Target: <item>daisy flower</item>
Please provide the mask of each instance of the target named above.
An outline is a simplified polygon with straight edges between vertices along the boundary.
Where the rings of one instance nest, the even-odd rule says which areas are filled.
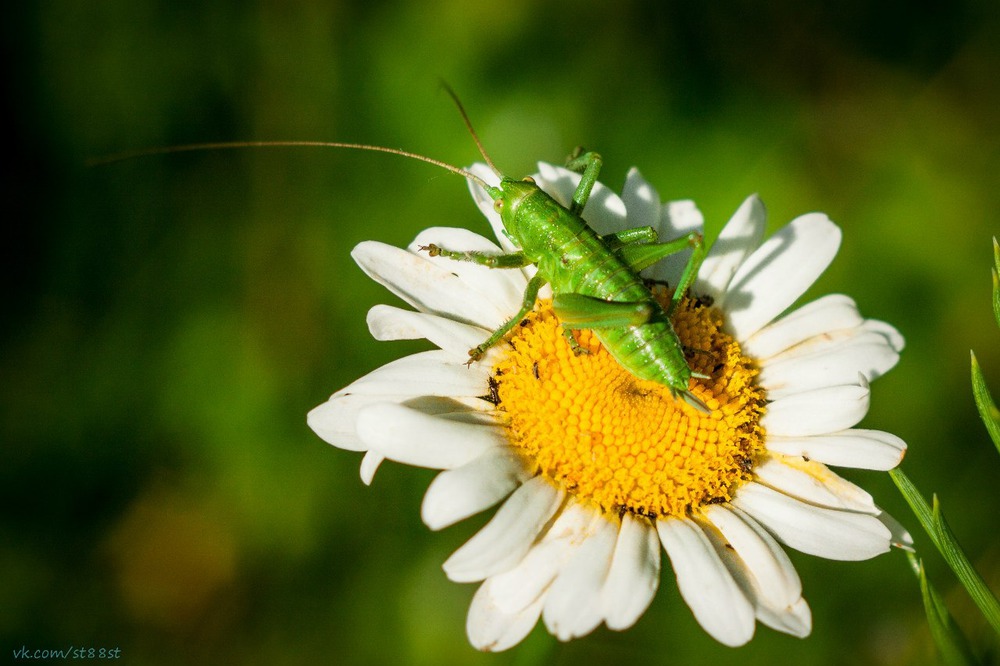
[[[821,213],[804,214],[764,241],[765,209],[756,195],[743,202],[712,245],[693,285],[672,318],[693,374],[689,390],[711,409],[706,414],[672,397],[667,387],[637,378],[618,365],[587,329],[574,332],[582,354],[567,342],[544,288],[534,310],[504,340],[471,365],[468,352],[517,312],[534,268],[500,270],[426,254],[422,246],[501,253],[515,250],[486,191],[470,182],[473,198],[495,231],[500,245],[462,228],[433,228],[420,233],[407,249],[364,241],[352,253],[361,268],[416,310],[377,304],[368,314],[369,330],[377,340],[426,339],[439,348],[396,360],[355,381],[309,413],[307,422],[321,438],[342,449],[365,452],[360,475],[369,484],[383,459],[441,471],[427,490],[420,514],[430,529],[439,530],[502,502],[490,521],[442,565],[449,579],[479,583],[467,620],[468,638],[478,650],[497,651],[516,645],[541,620],[560,641],[588,634],[603,622],[615,631],[631,627],[650,605],[660,582],[661,550],[666,552],[681,595],[704,630],[724,645],[739,646],[752,639],[757,622],[802,638],[811,632],[811,614],[785,547],[834,560],[864,560],[909,542],[909,536],[859,487],[834,473],[827,465],[879,470],[895,468],[905,452],[905,443],[889,433],[855,428],[869,408],[869,382],[895,366],[904,340],[890,324],[863,318],[850,297],[830,294],[784,314],[831,262],[840,246],[840,229]],[[651,225],[665,241],[702,228],[702,216],[691,201],[661,203],[656,190],[633,168],[619,196],[597,182],[582,217],[600,234]],[[644,272],[655,296],[667,304],[687,257],[671,256]],[[535,182],[566,206],[581,176],[542,162]],[[492,186],[499,181],[483,164],[470,170]]]

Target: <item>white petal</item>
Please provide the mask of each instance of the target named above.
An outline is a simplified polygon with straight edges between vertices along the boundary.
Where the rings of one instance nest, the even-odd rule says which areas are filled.
[[[563,567],[594,532],[597,527],[596,522],[606,520],[590,507],[571,500],[565,506],[541,540],[535,544],[520,563],[512,569],[492,577],[492,591],[497,604],[507,612],[514,612],[527,607],[542,596]]]
[[[523,559],[538,535],[559,507],[563,498],[563,492],[555,488],[542,477],[538,476],[526,482],[512,494],[496,513],[489,523],[460,548],[444,563],[443,568],[450,579],[457,582],[469,582],[483,579],[510,569]]]
[[[806,553],[836,560],[865,560],[889,550],[891,533],[875,516],[823,508],[808,504],[756,483],[750,482],[741,487],[732,501],[733,505],[739,508],[764,525],[780,542]]]
[[[699,623],[712,637],[725,645],[733,647],[743,645],[752,638],[755,626],[754,610],[720,558],[710,540],[697,524],[687,519],[668,518],[657,520],[657,530],[675,571],[680,592]]]
[[[879,513],[870,494],[854,484],[838,476],[823,464],[811,461],[804,461],[800,458],[788,458],[778,453],[763,457],[753,470],[760,482],[778,491],[809,503],[836,509],[843,509],[875,515]]]
[[[889,324],[878,320],[865,320],[864,327],[868,330],[874,331],[879,333],[885,337],[893,348],[898,352],[902,351],[905,346],[905,340],[896,328]]]
[[[344,450],[365,451],[369,448],[357,435],[356,426],[358,414],[362,408],[385,400],[384,396],[347,396],[339,398],[335,397],[311,410],[307,415],[307,425],[326,442]]]
[[[606,519],[595,523],[594,531],[576,551],[572,558],[560,572],[548,591],[543,609],[543,619],[550,632],[562,641],[588,634],[599,625],[604,618],[604,610],[601,603],[601,591],[610,567],[617,536],[617,525]]]
[[[602,235],[619,231],[624,228],[627,213],[624,203],[613,191],[600,182],[596,182],[584,209],[582,216],[597,233]],[[572,196],[581,179],[581,174],[545,163],[538,162],[539,176],[536,180],[541,188],[563,206],[569,208],[572,202]]]
[[[760,422],[769,435],[794,436],[807,436],[831,433],[850,428],[859,422],[868,411],[870,392],[867,386],[838,386],[818,389],[785,397],[768,404],[766,412]]]
[[[433,530],[441,529],[493,506],[530,477],[518,454],[507,448],[497,448],[487,451],[484,455],[461,467],[439,473],[429,487],[423,499],[421,515],[425,524]]]
[[[712,296],[718,308],[725,301],[726,289],[737,269],[760,244],[766,225],[766,209],[755,193],[745,200],[726,224],[711,247],[700,269],[693,290],[699,294]]]
[[[806,437],[784,437],[768,434],[766,441],[768,450],[792,456],[798,456],[830,465],[866,469],[886,471],[895,467],[901,462],[906,450],[906,443],[896,436],[885,432],[861,429],[850,429],[835,433]]]
[[[473,599],[467,620],[466,629],[471,644],[477,649],[488,652],[499,652],[510,648],[517,644],[528,635],[537,622],[542,608],[543,600],[540,599],[523,609],[513,612],[504,611],[496,603],[492,593],[492,580],[487,580],[480,587]]]
[[[458,397],[476,397],[488,394],[488,369],[479,364],[467,365],[448,352],[441,350],[429,350],[398,359],[376,369],[334,394],[333,398],[351,395],[394,395]]]
[[[833,331],[856,328],[863,320],[854,301],[847,296],[839,294],[830,294],[808,303],[763,328],[740,343],[744,352],[759,360],[767,359],[810,338]]]
[[[693,231],[701,231],[703,227],[703,216],[693,201],[687,200],[665,202],[661,207],[660,220],[657,231],[660,242],[671,241],[680,238]],[[691,249],[686,249],[669,256],[642,272],[643,277],[676,285],[681,276],[684,269],[691,256]]]
[[[426,258],[391,246],[373,241],[364,241],[353,249],[352,256],[364,272],[421,312],[428,312],[492,330],[500,326],[509,314],[494,303],[479,290],[472,287],[456,274],[445,269]],[[490,268],[474,266],[483,276],[482,284],[490,280]]]
[[[855,329],[855,333],[834,342],[829,335],[813,338],[775,357],[764,363],[758,380],[770,399],[775,400],[784,396],[824,387],[850,384],[860,372],[872,381],[894,367],[900,356],[881,334]]]
[[[360,468],[360,475],[362,480],[365,485],[371,485],[374,476],[379,466],[386,459],[380,454],[373,451],[368,451],[363,458]]]
[[[729,526],[731,531],[735,528],[743,549],[734,542],[725,540],[727,536],[711,525],[706,526],[705,532],[712,542],[718,554],[753,607],[756,617],[766,624],[784,632],[799,636],[807,635],[811,627],[811,616],[800,594],[801,588],[796,574],[785,554],[764,529],[751,518],[734,507],[729,506],[734,516],[738,516]],[[764,544],[753,542],[758,537],[764,540]]]
[[[457,398],[440,399],[432,397],[378,393],[374,394],[337,392],[331,399],[311,410],[307,416],[307,423],[322,439],[341,449],[356,451],[367,451],[369,447],[358,435],[357,430],[358,415],[362,409],[374,404],[385,403],[403,404],[427,413],[439,413],[443,411],[468,410],[478,410],[489,403],[477,398],[472,400]],[[470,411],[470,416],[463,416],[468,420],[476,417],[481,423],[492,424],[496,422],[496,418],[492,413]],[[458,418],[458,413],[451,417]]]
[[[819,325],[820,314],[827,314],[827,323],[831,325],[845,323],[855,317],[843,316],[838,322],[830,321],[837,308],[832,308],[832,312],[816,313],[811,322],[805,317],[797,318],[800,325],[797,330],[800,334],[799,339],[781,351],[770,356],[767,362],[775,362],[809,355],[859,340],[874,340],[898,353],[903,347],[902,336],[891,326],[881,321],[868,319],[852,326],[828,329],[807,337],[801,335],[805,324]],[[797,311],[788,316],[796,316]]]
[[[774,606],[784,607],[794,603],[801,597],[802,590],[800,580],[788,556],[772,537],[754,520],[738,509],[725,505],[710,505],[703,510],[705,516],[719,531],[745,565],[757,586],[757,594]]]
[[[701,231],[704,226],[704,218],[694,201],[685,199],[666,202],[662,204],[660,214],[660,225],[657,230],[661,240],[670,240],[684,235],[693,231]]]
[[[727,290],[723,309],[727,316],[727,325],[738,340],[744,340],[762,328],[787,308],[812,285],[833,259],[839,247],[841,235],[840,229],[823,214],[813,213],[798,217],[765,241],[738,269]]]
[[[764,604],[760,604],[757,608],[757,617],[764,624],[776,630],[801,638],[805,638],[811,633],[812,623],[811,611],[805,599],[800,597],[791,605],[783,608],[779,608]]]
[[[482,328],[473,326],[435,315],[415,312],[381,304],[373,307],[368,311],[367,322],[372,336],[379,341],[426,339],[447,352],[455,359],[466,358],[469,350],[479,345],[488,337],[490,332]]]
[[[912,537],[906,528],[888,513],[883,511],[876,517],[891,531],[891,546],[914,552]]]
[[[710,538],[718,554],[753,607],[756,617],[769,626],[800,637],[807,635],[811,629],[811,617],[808,607],[802,599],[799,579],[785,553],[762,527],[746,514],[731,506],[716,506],[715,520],[726,526],[729,532],[725,534],[709,523],[704,532]]]
[[[449,272],[457,275],[469,286],[495,305],[500,310],[506,312],[516,312],[520,306],[527,281],[523,273],[516,269],[495,269],[487,268],[472,262],[456,260],[443,257],[431,257],[419,248],[433,244],[446,249],[460,251],[475,251],[495,255],[504,254],[503,250],[491,241],[467,229],[442,227],[434,227],[422,230],[407,248],[410,252],[426,258]]]
[[[626,228],[633,228],[647,226],[656,229],[659,222],[660,212],[660,201],[658,192],[649,182],[645,180],[637,168],[633,167],[628,172],[622,192],[621,199],[627,211]]]
[[[660,544],[656,531],[645,521],[627,514],[623,517],[611,566],[602,593],[607,627],[616,630],[623,630],[633,625],[650,605],[658,588],[660,565]]]
[[[418,410],[391,403],[380,403],[364,408],[359,414],[357,427],[360,438],[372,449],[392,460],[415,466],[437,469],[450,469],[461,466],[477,458],[493,447],[503,447],[507,445],[506,433],[502,427],[470,424],[429,415]]]

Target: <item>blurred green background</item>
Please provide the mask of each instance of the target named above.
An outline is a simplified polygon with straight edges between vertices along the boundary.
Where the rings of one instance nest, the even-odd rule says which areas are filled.
[[[1000,462],[976,416],[969,386],[969,348],[976,350],[995,395],[1000,393],[1000,335],[990,313],[991,235],[1000,233],[1000,12],[995,0],[942,3],[772,3],[534,2],[174,2],[100,1],[20,4],[3,21],[11,173],[4,180],[9,223],[2,264],[5,314],[0,321],[0,648],[120,647],[126,663],[147,664],[529,664],[925,664],[933,659],[917,588],[899,551],[862,564],[830,562],[792,553],[814,613],[814,634],[802,641],[759,627],[755,641],[738,650],[721,647],[700,631],[667,572],[654,605],[628,633],[604,630],[563,646],[538,628],[521,647],[494,657],[470,649],[463,628],[474,587],[447,582],[439,564],[485,521],[485,515],[434,535],[419,522],[419,504],[432,472],[387,463],[369,489],[358,478],[359,455],[328,447],[305,426],[306,411],[358,376],[421,345],[372,342],[363,323],[369,306],[394,300],[353,266],[349,249],[365,238],[403,245],[427,225],[457,225],[488,233],[458,177],[392,156],[320,149],[219,151],[146,158],[86,169],[86,158],[137,148],[215,140],[290,139],[357,141],[402,147],[461,165],[475,161],[475,149],[438,80],[456,88],[497,163],[514,175],[530,173],[536,159],[558,162],[578,143],[602,152],[605,182],[618,189],[629,166],[637,165],[665,198],[695,198],[713,237],[747,194],[759,191],[769,208],[772,230],[804,211],[825,210],[845,231],[841,253],[811,294],[842,291],[856,298],[864,314],[896,324],[909,343],[898,367],[876,383],[867,427],[893,431],[911,444],[904,467],[925,493],[938,492],[959,538],[994,589],[1000,588],[997,482]],[[975,644],[997,656],[997,645],[883,473],[847,472],[913,530],[932,577]]]

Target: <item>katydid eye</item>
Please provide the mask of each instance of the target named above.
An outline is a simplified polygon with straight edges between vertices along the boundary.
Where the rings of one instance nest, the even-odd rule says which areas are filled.
[[[533,184],[536,182],[534,178],[530,176],[527,176],[522,179],[522,182]]]
[[[504,205],[503,199],[498,199],[494,201],[494,209],[498,214],[502,212]]]

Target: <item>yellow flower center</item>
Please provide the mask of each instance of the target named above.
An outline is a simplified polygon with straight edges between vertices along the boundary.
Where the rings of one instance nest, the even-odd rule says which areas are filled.
[[[608,513],[682,517],[700,505],[727,501],[740,484],[750,479],[755,460],[764,448],[761,421],[765,394],[754,382],[757,371],[751,360],[743,356],[737,342],[722,330],[722,312],[695,299],[684,299],[672,319],[692,371],[710,378],[691,378],[689,389],[712,410],[707,415],[672,397],[668,387],[637,378],[619,365],[588,329],[574,332],[580,347],[590,353],[576,353],[566,340],[550,302],[542,302],[511,335],[512,350],[495,366],[490,389],[505,418],[510,440],[530,467],[582,500],[590,501]],[[664,303],[670,294],[658,288],[653,293]]]

